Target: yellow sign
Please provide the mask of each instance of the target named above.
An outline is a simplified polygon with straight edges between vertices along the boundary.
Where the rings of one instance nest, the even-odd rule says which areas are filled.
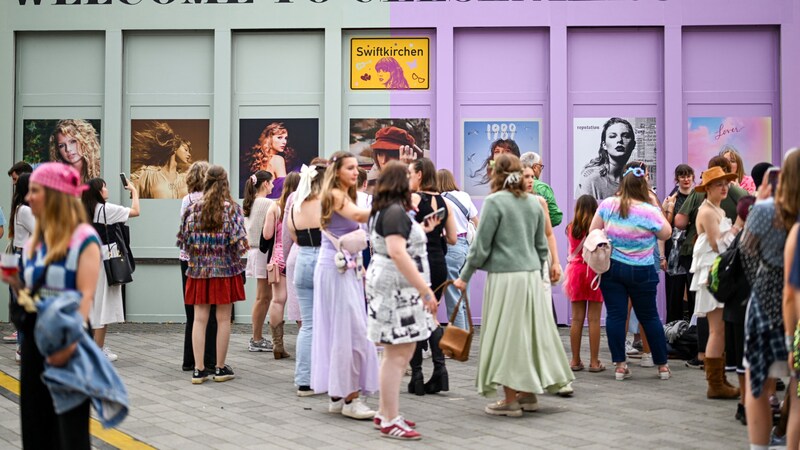
[[[351,80],[350,85],[352,90],[388,90],[429,89],[429,38],[352,38],[351,43]]]

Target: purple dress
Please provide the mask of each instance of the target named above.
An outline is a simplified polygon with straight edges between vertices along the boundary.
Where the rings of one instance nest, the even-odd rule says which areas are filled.
[[[318,393],[327,392],[330,397],[345,397],[358,390],[367,395],[379,391],[378,360],[375,345],[367,339],[367,317],[362,279],[358,277],[354,268],[340,274],[334,263],[334,257],[337,252],[332,242],[323,234],[322,244],[314,275],[314,287],[313,310],[314,331],[312,341],[311,374],[311,388]],[[358,228],[359,224],[334,213],[326,230],[335,236],[341,236]]]

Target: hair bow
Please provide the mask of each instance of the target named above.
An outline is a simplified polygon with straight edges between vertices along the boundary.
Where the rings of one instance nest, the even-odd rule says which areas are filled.
[[[254,187],[257,183],[257,178],[255,174],[253,174],[250,176],[250,180]]]
[[[308,165],[303,164],[300,171],[300,181],[295,194],[294,203],[294,210],[299,213],[301,205],[304,201],[311,193],[311,185],[312,181],[318,174],[316,169],[316,165],[306,166]]]

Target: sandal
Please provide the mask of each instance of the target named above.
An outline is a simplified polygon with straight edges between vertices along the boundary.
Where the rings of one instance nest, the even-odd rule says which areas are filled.
[[[658,370],[658,374],[660,379],[663,380],[669,380],[671,377],[671,371],[667,365],[663,366],[666,370],[662,370],[661,366]]]
[[[573,372],[581,371],[584,370],[585,367],[583,363],[581,362],[576,363],[578,364],[572,365],[570,367]]]
[[[606,370],[606,367],[601,363],[599,363],[598,366],[592,367],[591,364],[588,370],[588,371],[592,373],[596,373],[601,372]]]
[[[626,365],[622,366],[618,366],[615,370],[615,379],[618,381],[623,381],[623,380],[631,378],[632,375],[629,369],[626,364]]]

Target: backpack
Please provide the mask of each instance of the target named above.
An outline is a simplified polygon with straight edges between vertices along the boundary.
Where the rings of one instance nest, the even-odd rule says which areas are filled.
[[[594,229],[586,237],[583,243],[582,257],[586,263],[596,274],[595,278],[591,281],[591,289],[598,290],[600,283],[601,275],[609,270],[611,261],[611,244],[604,230],[600,229]]]
[[[728,249],[715,258],[708,275],[708,289],[717,300],[722,303],[733,302],[737,304],[743,304],[749,299],[751,288],[746,278],[742,264],[739,246],[739,240],[740,234],[736,238]]]

